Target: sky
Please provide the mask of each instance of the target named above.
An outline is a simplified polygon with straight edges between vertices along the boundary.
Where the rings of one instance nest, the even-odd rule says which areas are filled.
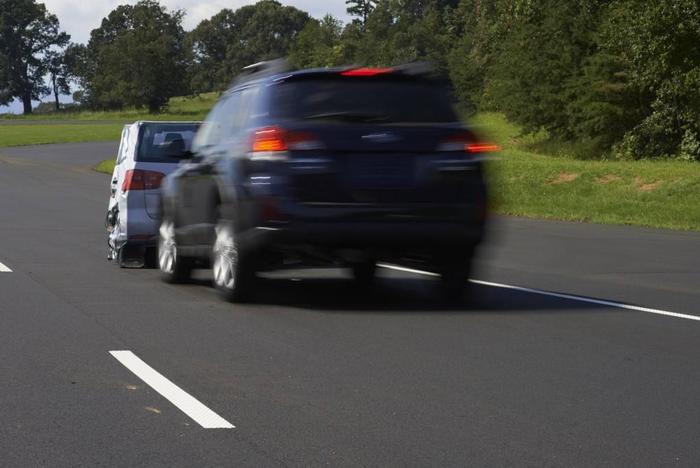
[[[72,42],[86,43],[89,39],[91,31],[99,26],[102,20],[108,13],[121,4],[134,4],[137,0],[38,0],[46,5],[48,11],[57,15],[62,29],[70,34]],[[201,20],[209,18],[224,8],[236,9],[242,6],[256,3],[256,0],[160,0],[161,4],[172,10],[179,9],[186,11],[184,26],[187,31],[193,29]],[[345,22],[349,22],[349,17],[346,13],[345,0],[277,0],[283,4],[292,6],[308,12],[313,17],[320,18],[329,13]],[[0,113],[8,112],[21,113],[21,105],[17,101],[8,108],[0,106]],[[43,100],[51,99],[48,97]]]

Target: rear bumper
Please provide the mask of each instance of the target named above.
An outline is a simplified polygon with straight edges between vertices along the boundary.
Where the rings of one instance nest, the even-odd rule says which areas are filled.
[[[440,250],[474,246],[483,239],[484,225],[468,225],[442,222],[420,223],[390,223],[296,222],[292,224],[275,227],[256,227],[241,233],[241,241],[245,247],[253,248],[274,245],[285,246],[306,245],[335,248],[374,248],[385,250],[417,249],[422,250]]]

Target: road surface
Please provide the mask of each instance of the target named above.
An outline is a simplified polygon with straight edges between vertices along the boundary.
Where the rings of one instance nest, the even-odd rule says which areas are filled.
[[[270,276],[261,282],[256,304],[232,305],[220,302],[204,275],[183,287],[163,284],[154,270],[121,270],[106,261],[104,223],[109,177],[89,170],[92,165],[115,154],[115,143],[86,144],[0,149],[0,466],[421,466],[697,466],[700,461],[700,261],[700,234],[507,218],[493,220],[491,242],[482,249],[474,277],[474,304],[458,310],[443,309],[434,301],[432,276],[383,268],[379,287],[371,295],[358,295],[342,271],[298,271]]]

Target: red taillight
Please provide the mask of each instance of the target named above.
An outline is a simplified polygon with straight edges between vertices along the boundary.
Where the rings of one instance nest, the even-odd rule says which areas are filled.
[[[272,127],[266,127],[256,130],[253,135],[252,148],[252,152],[272,152],[287,151],[286,132],[282,129],[273,125]]]
[[[347,70],[340,73],[343,76],[362,77],[366,77],[373,76],[390,73],[394,71],[392,68],[372,68],[362,67],[364,68],[359,68]]]
[[[438,147],[438,151],[454,151],[465,152],[475,154],[493,152],[497,152],[501,150],[500,146],[493,143],[480,141],[471,133],[465,133],[451,137],[443,141]]]
[[[306,132],[298,132],[288,131],[276,126],[271,126],[258,129],[253,134],[251,147],[254,158],[256,153],[279,153],[291,150],[314,150],[323,149],[323,145],[314,134]]]
[[[122,192],[133,190],[151,190],[160,188],[162,180],[165,176],[165,174],[159,172],[135,169],[131,169],[126,172],[122,187]]]
[[[500,152],[501,146],[491,143],[478,142],[480,143],[470,143],[466,144],[465,148],[467,152],[472,153]]]

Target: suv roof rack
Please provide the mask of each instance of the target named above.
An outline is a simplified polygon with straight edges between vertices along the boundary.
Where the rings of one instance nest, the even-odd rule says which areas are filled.
[[[258,62],[244,67],[239,75],[235,78],[231,84],[233,86],[274,74],[292,71],[293,69],[287,60],[282,58]]]

